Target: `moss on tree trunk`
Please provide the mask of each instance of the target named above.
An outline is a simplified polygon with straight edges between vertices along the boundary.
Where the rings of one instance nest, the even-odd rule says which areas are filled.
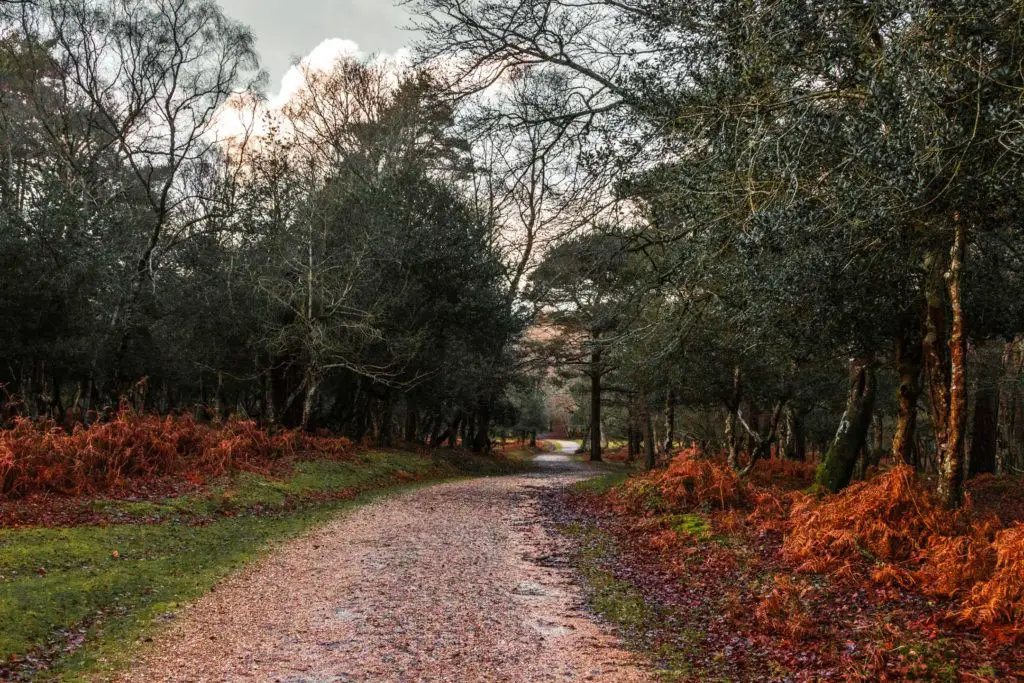
[[[852,360],[850,389],[847,406],[836,434],[817,471],[816,483],[832,492],[836,492],[847,486],[852,478],[859,454],[863,450],[873,414],[876,392],[875,370],[873,360],[866,358]]]

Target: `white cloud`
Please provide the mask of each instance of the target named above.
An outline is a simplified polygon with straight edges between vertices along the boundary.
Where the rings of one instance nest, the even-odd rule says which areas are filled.
[[[371,55],[363,51],[357,42],[348,39],[331,38],[323,41],[288,70],[282,78],[276,90],[268,93],[265,100],[257,102],[249,95],[234,97],[218,112],[212,133],[219,139],[227,141],[236,140],[247,135],[261,135],[264,131],[265,115],[282,109],[301,92],[307,81],[308,74],[329,71],[342,59],[368,60],[372,64],[383,65],[397,73],[412,64],[411,50],[403,48],[392,54],[382,53]]]
[[[366,55],[356,42],[346,39],[332,38],[323,41],[306,56],[288,70],[282,78],[278,92],[269,98],[268,105],[273,108],[279,108],[283,106],[301,90],[306,81],[306,72],[327,71],[341,59],[347,58],[358,59],[364,59]]]

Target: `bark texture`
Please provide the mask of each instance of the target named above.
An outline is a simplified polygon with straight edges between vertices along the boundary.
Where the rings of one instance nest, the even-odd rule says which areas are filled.
[[[916,433],[918,403],[922,392],[922,357],[923,353],[921,336],[914,329],[907,328],[896,345],[896,366],[899,382],[897,393],[897,420],[894,432],[892,446],[893,459],[897,462],[916,465],[915,439]]]
[[[1021,377],[1024,372],[1024,338],[1019,337],[1006,343],[1002,354],[1002,369],[999,381],[999,398],[996,465],[998,474],[1016,473],[1023,469],[1020,459],[1022,438],[1024,429],[1024,400],[1021,390]]]
[[[733,385],[731,394],[726,404],[727,411],[724,430],[726,444],[728,465],[735,470],[739,470],[739,449],[737,429],[738,416],[742,395],[742,387],[740,370],[737,366],[733,372]]]
[[[644,439],[645,463],[645,469],[649,471],[653,470],[656,464],[656,454],[655,439],[652,419],[647,399],[644,397],[641,404]]]
[[[851,361],[851,378],[847,406],[836,434],[819,467],[816,477],[816,483],[833,492],[837,492],[848,485],[853,475],[858,458],[864,447],[873,412],[876,394],[876,380],[873,360],[869,358],[861,358]]]
[[[665,423],[666,429],[663,448],[665,453],[669,455],[674,447],[675,419],[675,405],[676,399],[674,391],[670,390],[667,396],[665,410]]]
[[[966,377],[967,343],[965,332],[961,282],[966,248],[966,227],[957,215],[954,219],[954,244],[951,251],[949,271],[945,275],[952,314],[949,343],[950,361],[947,417],[945,438],[940,447],[941,461],[941,475],[939,485],[939,494],[946,506],[952,508],[960,506],[963,501],[963,485],[965,470],[965,437],[967,414],[967,390]]]
[[[601,382],[601,349],[596,349],[592,352],[590,373],[591,383],[591,419],[590,460],[594,462],[602,462],[601,411],[601,393],[602,389]]]

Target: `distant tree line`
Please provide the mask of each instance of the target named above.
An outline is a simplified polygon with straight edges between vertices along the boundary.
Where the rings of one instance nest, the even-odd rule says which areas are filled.
[[[536,384],[516,359],[515,346],[528,319],[518,299],[515,262],[501,245],[497,217],[470,190],[478,180],[468,142],[457,128],[454,104],[426,73],[398,65],[343,59],[326,71],[307,70],[300,93],[278,110],[264,105],[252,34],[207,0],[40,0],[2,5],[0,20],[0,421],[23,415],[68,425],[105,419],[124,401],[140,411],[194,412],[203,419],[250,418],[269,426],[326,428],[383,444],[404,440],[488,448],[492,422],[537,430]]]

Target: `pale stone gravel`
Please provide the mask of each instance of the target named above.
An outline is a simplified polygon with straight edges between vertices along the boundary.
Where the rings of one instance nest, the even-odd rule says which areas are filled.
[[[580,594],[568,570],[547,568],[530,560],[557,554],[559,541],[543,528],[537,498],[540,488],[567,485],[583,474],[565,470],[565,456],[547,456],[548,463],[564,467],[537,475],[483,479],[434,486],[366,505],[283,547],[264,560],[227,580],[184,611],[120,681],[281,681],[290,683],[388,681],[605,681],[626,683],[653,679],[618,642],[582,612]]]

